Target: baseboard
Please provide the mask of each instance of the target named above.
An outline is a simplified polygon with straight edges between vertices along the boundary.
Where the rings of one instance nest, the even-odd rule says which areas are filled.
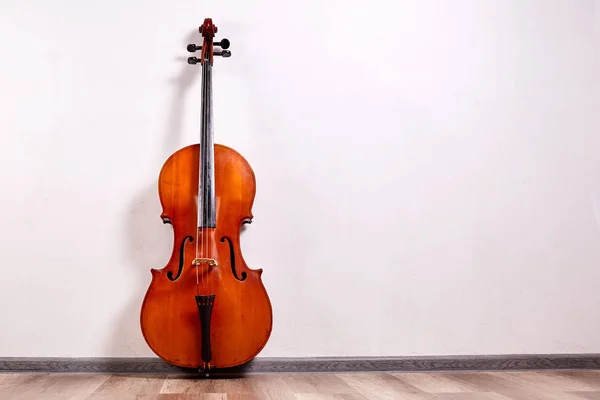
[[[339,357],[305,358],[258,358],[240,367],[226,370],[214,371],[214,374],[263,373],[294,373],[301,372],[308,373],[331,372],[385,372],[394,371],[403,372],[457,371],[543,370],[550,369],[600,369],[600,354],[567,354],[565,355],[498,355],[476,356],[436,356],[396,357]],[[196,370],[188,370],[173,366],[157,358],[0,358],[0,372],[71,373],[116,373],[139,374],[178,374],[185,373],[196,374]]]

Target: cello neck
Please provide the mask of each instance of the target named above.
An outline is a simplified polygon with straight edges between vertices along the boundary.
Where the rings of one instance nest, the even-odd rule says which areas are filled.
[[[213,114],[212,77],[212,38],[204,41],[205,49],[202,53],[202,80],[201,84],[202,90],[200,153],[199,162],[198,207],[198,228],[214,228],[216,224],[214,162]]]

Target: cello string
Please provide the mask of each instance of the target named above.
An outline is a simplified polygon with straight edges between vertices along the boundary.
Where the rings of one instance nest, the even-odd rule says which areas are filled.
[[[206,64],[205,59],[206,47],[206,38],[203,43],[201,56],[202,60],[201,66],[202,70],[202,78],[201,82],[202,88],[201,109],[202,107],[201,118],[201,132],[198,155],[200,163],[199,173],[198,202],[198,207],[200,216],[197,229],[198,234],[200,237],[200,249],[201,253],[197,255],[197,259],[205,258],[204,249],[205,220],[206,188],[206,160],[205,156],[206,138],[206,124],[207,126],[206,109],[207,100],[206,91]],[[198,269],[203,268],[203,262],[196,262],[196,272],[198,275]],[[204,288],[204,281],[203,270],[200,270],[202,286]],[[200,296],[202,292],[199,284],[197,282],[197,295]],[[202,316],[200,316],[200,321],[202,324]]]
[[[212,65],[210,59],[210,55],[213,51],[212,46],[213,46],[212,39],[208,39],[207,74],[207,139],[212,136]],[[209,218],[211,223],[208,231],[208,228],[206,233],[210,232],[207,242],[207,258],[212,258],[212,245],[213,225],[212,223],[214,215],[213,214],[214,200],[212,196],[213,188],[213,170],[211,169],[208,179],[210,182],[210,187],[207,187],[207,198],[209,198],[210,205],[209,210]],[[212,294],[212,283],[211,264],[207,263],[206,267],[207,275],[207,280],[209,283],[209,288],[210,292],[207,294]],[[207,145],[207,154],[211,154],[214,149],[209,149]],[[207,140],[207,144],[212,145],[212,140]],[[208,160],[213,164],[214,164],[214,160]],[[214,168],[214,165],[210,165],[211,168]]]
[[[202,94],[202,106],[200,138],[199,150],[198,154],[199,160],[199,169],[198,182],[199,188],[198,193],[197,206],[199,217],[196,229],[197,241],[197,246],[199,246],[200,254],[197,249],[196,259],[201,258],[202,256],[204,240],[203,230],[204,222],[204,207],[205,201],[204,188],[205,184],[204,176],[205,170],[204,166],[205,162],[203,151],[203,146],[205,134],[206,114],[206,72],[205,63],[203,62],[201,66],[202,68],[202,78],[201,82],[202,88],[201,92]],[[202,263],[196,263],[196,274],[198,278],[198,270],[202,267]],[[202,270],[200,270],[200,280],[202,283],[204,279]],[[200,291],[199,283],[197,278],[197,290],[198,296]],[[204,51],[202,56],[204,59]]]
[[[205,157],[204,170],[206,175],[204,180],[205,184],[204,191],[206,219],[208,223],[203,230],[203,238],[206,237],[203,242],[205,247],[203,255],[204,258],[209,258],[208,250],[210,237],[209,239],[210,219],[211,219],[210,212],[210,208],[209,187],[210,183],[209,168],[209,164],[210,160],[208,158],[209,151],[208,147],[210,143],[209,139],[210,129],[210,78],[209,74],[210,70],[210,66],[208,61],[210,52],[210,40],[208,40],[207,51],[205,61],[206,76],[205,77],[206,88],[205,95],[206,122],[205,129],[205,147],[204,145],[205,153],[204,152]],[[207,264],[203,264],[202,267],[203,268],[202,273],[207,268]],[[209,284],[209,277],[207,272],[206,280]]]
[[[206,218],[208,223],[203,234],[207,237],[204,242],[205,246],[204,258],[211,258],[210,250],[212,219],[212,200],[210,195],[211,191],[210,186],[212,184],[210,166],[210,149],[209,147],[211,143],[210,139],[211,131],[211,75],[210,55],[212,43],[209,37],[207,41],[206,66],[206,118],[205,137],[206,141],[205,150],[205,157],[206,161],[205,166],[206,179],[205,180],[206,184],[205,189]],[[203,266],[203,271],[206,270],[206,280],[207,286],[210,286],[209,273],[209,264],[206,262]]]
[[[205,253],[206,215],[206,185],[207,181],[206,177],[207,167],[206,169],[207,164],[205,148],[206,148],[206,134],[208,121],[207,114],[207,86],[208,82],[207,78],[206,49],[203,55],[203,61],[202,65],[203,75],[202,79],[203,89],[202,93],[203,95],[203,113],[201,154],[202,160],[202,201],[201,205],[202,211],[202,221],[200,231],[202,243],[201,244],[201,252],[200,257],[205,259],[206,255]],[[197,268],[200,268],[202,283],[204,282],[204,263],[199,263]]]
[[[211,112],[210,93],[211,87],[210,70],[210,56],[212,41],[207,37],[206,44],[206,49],[203,66],[204,73],[203,75],[205,87],[204,94],[204,122],[203,141],[204,139],[203,154],[204,158],[203,167],[204,176],[203,183],[203,201],[204,222],[202,230],[203,258],[210,258],[209,250],[210,242],[210,223],[212,219],[211,212],[210,186],[212,183],[210,173],[210,160],[208,156],[210,153],[209,144],[210,146]],[[204,271],[209,266],[205,263],[201,263],[201,271],[203,277]],[[209,285],[208,269],[206,275],[206,281]]]

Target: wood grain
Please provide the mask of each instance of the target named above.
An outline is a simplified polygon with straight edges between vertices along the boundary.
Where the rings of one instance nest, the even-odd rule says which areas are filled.
[[[126,397],[124,393],[129,397],[138,398],[158,395],[164,381],[166,377],[157,375],[145,376],[140,375],[134,378],[127,376],[117,375],[113,375],[94,391],[87,399],[93,400],[122,398]]]
[[[4,375],[0,375],[0,399],[33,399],[38,397],[41,393],[45,399],[54,399],[81,400],[89,398],[103,383],[109,379],[109,375],[93,374],[58,375],[38,374],[8,374]]]
[[[599,385],[600,370],[586,371],[570,371],[476,372],[442,373],[353,373],[323,374],[253,374],[243,377],[216,379],[200,379],[184,375],[153,375],[45,374],[0,374],[0,399],[91,399],[120,399],[159,400],[163,399],[196,400],[361,400],[369,399],[378,400],[398,399],[413,400],[600,400],[600,390],[588,390]]]
[[[416,373],[410,374],[394,373],[393,376],[406,383],[422,391],[430,393],[457,393],[480,392],[479,388],[465,381],[458,379],[455,374],[447,373]]]

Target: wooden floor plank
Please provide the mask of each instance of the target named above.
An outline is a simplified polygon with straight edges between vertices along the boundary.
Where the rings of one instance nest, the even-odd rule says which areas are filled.
[[[600,400],[600,370],[579,371],[465,372],[409,373],[269,374],[251,374],[243,376],[200,378],[187,376],[70,374],[0,374],[0,400],[51,400],[60,399],[75,400],[96,399],[135,400],[348,400],[390,400],[394,399],[411,400]]]
[[[565,400],[574,400],[570,394],[566,394],[558,390],[548,390],[538,386],[533,382],[528,381],[526,378],[521,378],[521,374],[526,377],[527,372],[521,372],[517,373],[509,372],[458,372],[450,375],[456,380],[470,386],[473,392],[484,393],[495,393],[514,400],[550,400],[558,398]]]
[[[42,388],[44,398],[48,399],[73,400],[85,400],[110,378],[110,375],[88,374],[62,374],[60,375],[47,375],[46,379]]]
[[[440,400],[513,400],[513,399],[497,393],[490,392],[486,392],[470,393],[465,392],[461,393],[437,393],[435,399]]]
[[[239,392],[235,393],[227,393],[227,400],[251,400],[276,399],[276,397],[260,392],[253,393],[249,392]],[[294,399],[293,395],[288,393],[284,395],[283,399]]]
[[[477,386],[471,384],[467,381],[464,381],[457,379],[456,375],[449,373],[438,372],[434,373],[403,373],[391,374],[394,376],[404,382],[426,393],[453,393],[474,392],[478,391]]]
[[[172,394],[159,394],[154,396],[150,396],[136,397],[135,400],[141,400],[139,399],[148,400],[229,400],[226,394],[207,393],[201,394],[177,393]]]
[[[281,376],[268,374],[249,375],[242,378],[228,378],[202,379],[186,377],[167,377],[159,392],[162,394],[189,394],[228,393],[228,400],[233,397],[240,399],[250,399],[257,396],[262,399],[294,399],[294,395]]]
[[[581,392],[574,392],[570,394],[572,394],[583,400],[600,400],[600,391],[583,391]]]
[[[565,374],[558,371],[527,371],[523,372],[509,372],[501,373],[502,377],[516,384],[522,385],[526,385],[533,388],[551,391],[587,391],[600,390],[600,375],[596,375],[596,380],[590,379],[585,379],[581,376],[569,374]]]
[[[288,374],[282,375],[282,379],[292,392],[297,393],[312,394],[310,393],[333,394],[357,394],[357,391],[342,379],[338,376],[330,374]]]
[[[358,374],[349,373],[337,375],[358,393],[370,399],[379,400],[396,399],[400,398],[408,400],[413,399],[419,400],[432,398],[428,394],[409,384],[391,374],[385,373],[360,373]]]
[[[24,374],[22,375],[0,375],[0,399],[13,399],[18,400],[42,398],[47,399],[84,400],[108,379],[110,375],[90,374]]]
[[[586,387],[590,389],[583,389],[583,391],[600,391],[600,371],[594,370],[584,370],[582,371],[556,371],[548,372],[549,375],[553,377],[566,378],[579,382],[581,389]]]
[[[368,398],[360,394],[336,393],[296,393],[294,397],[298,400],[368,400]]]
[[[125,400],[130,398],[138,400],[144,398],[150,398],[158,396],[161,388],[165,380],[166,376],[158,375],[112,375],[89,396],[85,399],[93,400],[106,399],[121,399]]]
[[[23,400],[33,399],[43,391],[43,386],[47,378],[46,374],[13,374],[9,375],[1,375],[0,384],[0,399]]]

